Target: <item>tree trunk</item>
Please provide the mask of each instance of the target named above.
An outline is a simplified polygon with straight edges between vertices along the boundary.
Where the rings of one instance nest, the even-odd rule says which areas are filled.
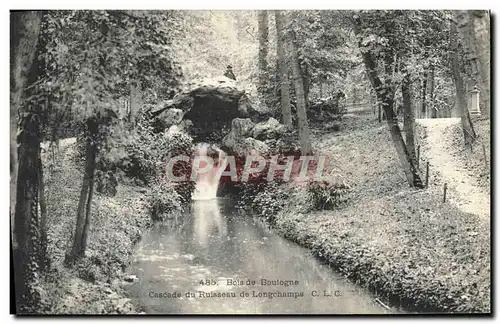
[[[40,243],[39,238],[38,190],[39,158],[40,136],[39,117],[31,111],[23,120],[20,139],[19,156],[19,163],[17,181],[16,206],[14,224],[14,235],[18,245],[14,245],[15,284],[16,288],[16,305],[18,312],[22,313],[34,311],[37,306],[39,299],[39,295],[32,289],[37,285],[39,258],[38,247]]]
[[[14,273],[16,300],[16,313],[30,313],[36,311],[40,297],[38,290],[34,289],[38,284],[39,273],[38,234],[38,179],[40,144],[40,106],[34,105],[27,100],[23,106],[23,101],[31,95],[32,91],[27,89],[37,80],[39,73],[37,55],[39,48],[39,41],[40,27],[43,13],[39,11],[11,12],[11,41],[10,45],[11,53],[10,62],[11,66],[10,77],[11,90],[10,95],[10,143],[11,167],[10,190],[12,238]]]
[[[428,108],[431,112],[431,117],[433,118],[437,118],[436,111],[434,103],[434,99],[435,79],[435,68],[433,64],[431,64],[429,70],[429,94],[428,99],[429,97],[429,103]]]
[[[10,60],[10,155],[11,159],[10,164],[10,201],[11,223],[15,224],[16,195],[18,170],[18,147],[17,134],[19,118],[18,117],[23,111],[21,104],[25,89],[29,86],[28,77],[32,72],[33,67],[36,60],[36,51],[38,43],[42,13],[38,11],[26,11],[22,12],[12,12],[10,16],[10,49],[11,51]],[[14,249],[18,241],[14,232],[13,239]]]
[[[91,214],[91,206],[93,197],[94,187],[94,182],[95,158],[94,158],[89,184],[89,189],[88,198],[86,204],[86,208],[85,223],[83,231],[82,239],[82,243],[83,251],[85,251],[87,244],[88,232],[90,228]]]
[[[418,188],[423,188],[424,186],[421,179],[419,170],[417,169],[416,164],[415,155],[409,152],[405,143],[402,136],[397,120],[392,118],[387,118],[387,122],[389,127],[392,140],[394,144],[401,164],[408,181],[409,185]]]
[[[279,11],[275,11],[275,16],[277,35],[277,62],[279,73],[280,84],[281,94],[281,105],[283,118],[283,122],[289,129],[293,128],[291,108],[290,103],[289,82],[288,77],[288,73],[286,55],[286,36],[284,30],[284,17]]]
[[[269,46],[269,41],[268,37],[269,32],[268,23],[268,12],[265,10],[260,10],[258,13],[258,27],[259,41],[258,64],[258,92],[260,96],[264,101],[267,106],[268,102],[269,73],[267,58]]]
[[[424,70],[422,81],[422,102],[421,117],[419,118],[426,118],[427,116],[427,100],[426,96],[427,84],[427,78],[428,80],[427,72],[428,71]]]
[[[301,68],[301,74],[303,81],[302,81],[304,88],[304,96],[306,103],[308,102],[310,85],[311,85],[311,81],[308,75],[308,73],[307,68]],[[299,67],[302,66],[302,65],[299,58]],[[300,57],[299,54],[298,57]]]
[[[475,78],[480,90],[481,101],[483,106],[482,110],[488,117],[490,113],[490,19],[488,11],[471,10],[465,11],[454,11],[457,22],[457,26],[462,40]]]
[[[408,150],[401,133],[397,120],[394,115],[393,107],[394,103],[394,92],[392,88],[392,82],[390,74],[386,76],[384,85],[378,75],[378,67],[375,59],[369,50],[365,49],[361,51],[362,58],[370,81],[379,101],[382,105],[387,119],[387,122],[392,139],[402,167],[410,186],[420,188],[424,187],[421,179],[419,170],[416,166],[416,162]],[[386,53],[385,71],[390,70],[391,60],[394,56]],[[360,23],[359,18],[355,18],[354,25],[355,32],[359,35],[359,29]],[[361,50],[364,47],[360,41],[359,46]]]
[[[306,109],[306,104],[304,91],[303,80],[301,73],[298,57],[298,51],[296,41],[294,35],[292,35],[290,43],[291,51],[291,56],[294,86],[297,102],[297,112],[299,131],[299,136],[301,147],[301,154],[306,155],[312,153],[312,150],[309,132]]]
[[[128,118],[129,122],[132,126],[135,125],[136,116],[140,110],[141,106],[142,99],[141,96],[141,86],[140,82],[132,82],[130,86],[130,109]]]
[[[85,255],[87,233],[89,226],[90,205],[92,196],[95,168],[95,163],[97,150],[96,146],[90,138],[88,137],[86,147],[86,164],[77,211],[77,219],[74,237],[73,238],[73,244],[70,253],[66,258],[67,263],[71,264],[75,260]]]
[[[464,84],[460,69],[460,65],[458,57],[458,34],[456,24],[453,20],[451,23],[450,36],[450,44],[451,46],[450,59],[452,74],[454,80],[456,92],[458,111],[461,118],[463,132],[464,134],[464,142],[466,146],[471,146],[475,139],[476,135],[470,119]]]
[[[244,41],[246,36],[245,29],[246,29],[248,25],[244,20],[242,16],[242,12],[240,12],[235,15],[236,21],[237,34],[237,38],[240,45],[243,41]]]
[[[402,94],[404,114],[404,129],[407,149],[413,160],[416,158],[415,148],[414,133],[414,115],[411,98],[411,84],[410,75],[406,72],[403,79],[402,84]]]

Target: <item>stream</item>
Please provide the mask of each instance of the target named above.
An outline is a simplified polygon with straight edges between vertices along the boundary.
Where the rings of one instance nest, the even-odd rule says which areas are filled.
[[[144,234],[128,272],[137,276],[137,280],[126,287],[132,302],[149,314],[388,314],[399,312],[394,309],[387,309],[376,302],[374,296],[366,290],[352,283],[315,258],[310,251],[275,234],[258,220],[238,212],[230,200],[218,199],[193,201],[189,211],[184,217],[155,228]]]

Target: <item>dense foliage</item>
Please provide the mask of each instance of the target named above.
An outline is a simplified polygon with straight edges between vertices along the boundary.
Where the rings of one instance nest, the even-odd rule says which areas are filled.
[[[423,200],[442,212],[444,219],[429,221],[438,228],[443,258],[456,265],[457,257],[467,261],[463,268],[452,267],[451,279],[440,274],[437,282],[430,267],[440,262],[440,255],[429,252],[435,230],[413,216],[426,214],[411,208],[409,194],[404,192],[405,202],[390,194],[387,204],[402,211],[386,222],[397,223],[391,233],[397,250],[378,253],[376,240],[365,246],[362,235],[352,234],[349,227],[358,221],[343,210],[370,211],[357,206],[369,202],[360,188],[382,195],[403,185],[393,179],[400,168],[411,172],[410,186],[423,188],[413,142],[414,118],[462,116],[468,111],[455,98],[478,82],[484,91],[488,80],[480,80],[487,69],[478,65],[487,53],[472,53],[482,35],[455,39],[452,34],[456,14],[448,11],[319,11],[283,11],[283,45],[278,40],[278,18],[271,12],[241,11],[175,11],[51,10],[40,13],[39,30],[12,33],[17,38],[32,34],[39,40],[33,47],[33,63],[21,60],[29,56],[16,48],[11,63],[15,72],[12,93],[21,98],[13,111],[13,151],[19,154],[19,172],[11,164],[18,188],[15,211],[17,229],[15,250],[25,263],[20,273],[25,282],[19,301],[26,313],[50,309],[57,302],[58,276],[70,271],[82,280],[96,285],[123,275],[141,231],[153,221],[164,222],[185,212],[195,185],[192,181],[172,183],[165,178],[165,161],[180,154],[193,156],[195,140],[219,144],[230,131],[231,120],[244,109],[249,118],[268,119],[271,115],[285,121],[281,132],[236,138],[261,155],[292,153],[320,153],[321,149],[310,144],[319,135],[341,134],[342,129],[370,131],[370,152],[380,150],[392,140],[401,163],[380,171],[377,164],[361,175],[365,161],[346,162],[346,169],[356,169],[343,179],[295,184],[253,178],[249,183],[231,185],[239,199],[239,207],[245,208],[337,265],[343,273],[392,298],[399,297],[428,309],[479,310],[487,309],[484,278],[475,274],[470,259],[485,264],[486,235],[471,234],[470,242],[480,245],[475,256],[473,248],[455,246],[454,235],[467,239],[474,222],[459,214],[462,226],[434,199]],[[153,115],[159,105],[163,107],[194,79],[221,76],[230,64],[238,87],[245,89],[245,98],[256,105],[251,110],[236,98],[221,110],[220,93],[212,97],[198,91],[188,99],[191,108],[175,109],[188,127],[174,125],[161,114]],[[335,232],[341,240],[323,237],[318,228],[303,234],[301,227],[310,215],[325,215],[326,223],[349,224]],[[371,113],[359,120],[357,106],[382,107],[391,137],[378,144],[380,133]],[[350,147],[338,139],[328,141],[327,154],[339,148],[350,156]],[[68,137],[76,137],[76,144],[59,152],[59,143]],[[462,32],[467,27],[473,32],[482,29],[475,17],[468,26],[458,25]],[[363,178],[368,172],[378,184],[367,190]],[[366,225],[380,225],[380,221],[362,217]],[[179,172],[190,173],[190,163],[183,163]],[[455,280],[465,277],[468,285],[458,285]],[[319,247],[321,240],[334,242],[326,247]],[[211,120],[203,115],[211,104]],[[283,107],[285,102],[291,104],[287,117]],[[412,243],[408,253],[403,235]],[[349,144],[363,142],[363,138],[350,139]],[[24,63],[34,67],[23,73]],[[402,132],[399,123],[404,116],[405,127]],[[371,162],[390,157],[374,156]],[[462,90],[461,79],[468,81]],[[45,287],[39,283],[44,274]],[[449,243],[455,254],[448,252]]]
[[[179,195],[175,190],[174,187],[163,182],[159,181],[152,185],[150,194],[149,199],[149,211],[153,221],[165,221],[174,214],[182,211],[182,207]]]

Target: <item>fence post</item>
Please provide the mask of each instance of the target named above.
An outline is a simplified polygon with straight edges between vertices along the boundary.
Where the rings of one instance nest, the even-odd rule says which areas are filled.
[[[426,167],[426,179],[425,183],[426,185],[424,186],[428,187],[429,173],[429,163],[427,160]]]
[[[447,183],[445,183],[444,186],[443,202],[443,203],[446,202],[447,187]]]

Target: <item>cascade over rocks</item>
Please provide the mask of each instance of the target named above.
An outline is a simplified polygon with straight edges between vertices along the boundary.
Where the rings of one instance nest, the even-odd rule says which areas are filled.
[[[192,123],[189,128],[191,134],[196,141],[210,142],[215,143],[220,142],[225,135],[229,133],[231,123],[234,118],[240,118],[249,117],[257,121],[265,119],[266,115],[255,108],[246,93],[234,80],[222,76],[220,77],[212,78],[194,81],[190,83],[178,94],[173,99],[165,101],[159,104],[151,112],[151,116],[156,120],[155,124],[160,125],[165,128],[181,123],[182,120],[189,119]]]
[[[195,142],[202,142],[220,145],[228,154],[240,155],[255,154],[267,155],[283,152],[297,151],[298,144],[293,135],[289,136],[286,126],[271,116],[270,112],[264,110],[254,103],[245,91],[233,80],[223,76],[219,77],[193,81],[185,86],[183,90],[172,99],[162,102],[150,111],[156,131],[169,133],[176,132],[185,132],[192,136]]]

